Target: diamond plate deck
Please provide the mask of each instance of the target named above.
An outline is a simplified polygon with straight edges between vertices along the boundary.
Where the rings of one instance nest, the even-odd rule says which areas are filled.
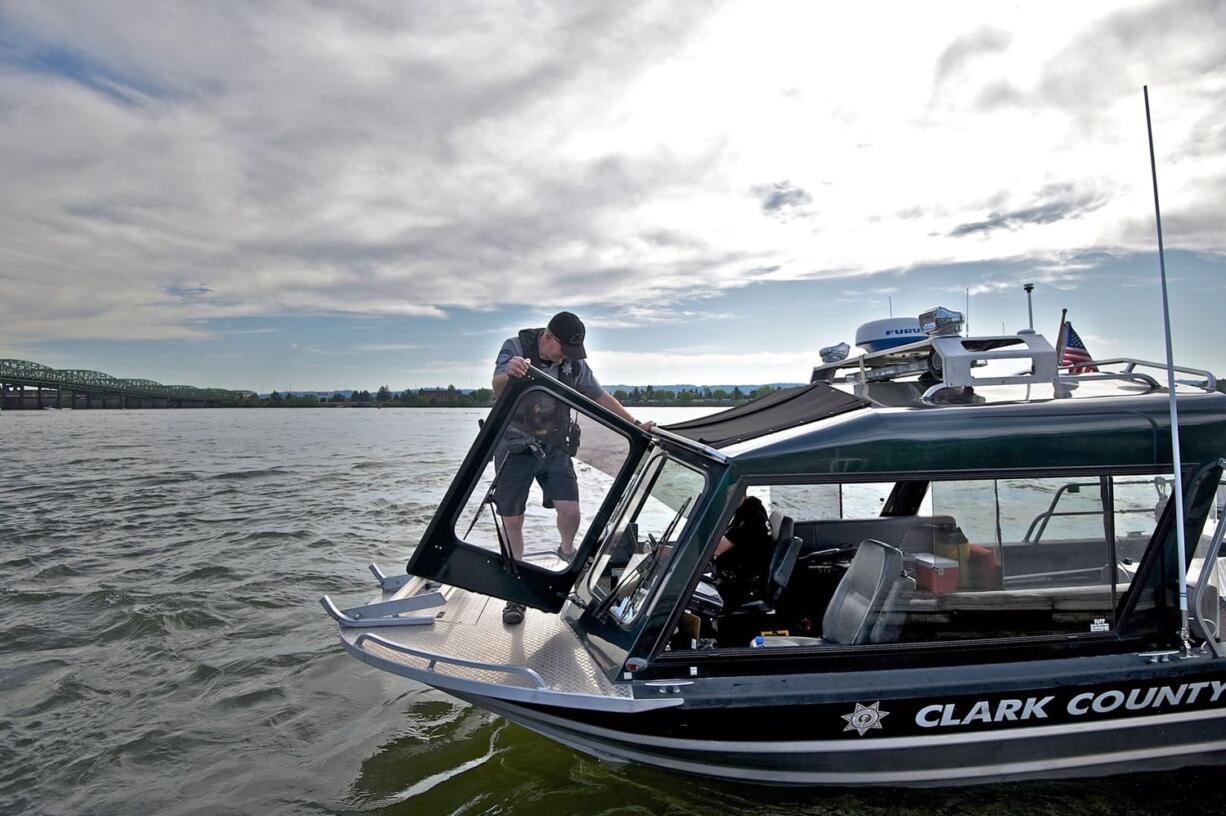
[[[478,662],[525,666],[538,672],[551,691],[628,699],[632,697],[630,686],[613,684],[597,666],[575,633],[558,615],[527,609],[522,625],[508,626],[502,623],[503,602],[457,588],[444,588],[447,604],[435,610],[436,618],[432,626],[394,627],[375,629],[342,629],[342,638],[352,645],[365,632],[411,648]],[[440,675],[531,690],[535,685],[527,677],[506,672],[458,666],[439,662],[434,669]],[[360,649],[383,660],[420,670],[427,669],[428,659],[400,653],[367,640]]]

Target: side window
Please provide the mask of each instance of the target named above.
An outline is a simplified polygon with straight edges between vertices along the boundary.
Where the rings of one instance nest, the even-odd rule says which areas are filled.
[[[775,545],[735,562],[734,576],[721,575],[719,554],[688,605],[685,628],[674,637],[678,648],[744,648],[761,635],[769,646],[841,646],[1100,634],[1115,630],[1118,602],[1132,581],[1170,490],[1170,474],[1148,476],[1098,476],[941,480],[908,483],[910,494],[900,505],[917,509],[915,516],[879,515],[893,484],[750,484],[746,493],[790,517],[801,546],[793,568],[780,570]]]
[[[769,511],[782,513],[795,519],[863,519],[879,517],[895,483],[884,483],[802,484],[778,484],[751,486],[747,493],[761,499]]]
[[[454,530],[456,537],[467,544],[496,552],[506,545],[521,563],[557,573],[568,568],[575,549],[587,534],[591,519],[606,499],[614,481],[629,455],[630,445],[625,437],[540,388],[527,389],[516,402],[512,421],[506,426],[482,475],[457,518]]]
[[[1173,493],[1173,474],[1166,474],[1148,477],[1113,477],[1114,509],[1113,515],[1117,554],[1125,562],[1138,562],[1149,539],[1153,534],[1167,502]]]

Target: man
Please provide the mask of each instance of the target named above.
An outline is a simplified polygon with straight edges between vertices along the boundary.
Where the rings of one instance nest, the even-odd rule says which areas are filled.
[[[715,583],[728,610],[734,609],[749,600],[755,600],[765,578],[774,549],[774,537],[768,513],[760,499],[754,496],[746,496],[736,511],[728,527],[717,546],[714,555],[716,578]]]
[[[541,485],[544,507],[556,509],[560,544],[556,554],[568,562],[574,558],[574,539],[580,523],[578,483],[571,458],[577,449],[578,437],[571,410],[548,395],[531,395],[524,399],[495,452],[497,483],[494,499],[514,559],[523,558],[523,525],[528,493],[534,479]],[[496,361],[492,390],[499,395],[510,379],[524,377],[531,364],[630,422],[649,428],[655,423],[639,423],[617,399],[604,391],[586,363],[585,326],[574,313],[563,311],[553,316],[546,328],[526,329],[504,342]],[[524,606],[509,601],[503,613],[504,624],[517,625],[523,621]]]

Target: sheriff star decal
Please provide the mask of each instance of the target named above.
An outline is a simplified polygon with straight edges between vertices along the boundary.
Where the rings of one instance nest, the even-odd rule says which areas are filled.
[[[561,372],[563,375],[568,377],[572,375],[573,369],[571,361],[568,359],[563,362],[561,368]]]
[[[890,713],[879,709],[879,701],[866,706],[859,703],[855,703],[855,710],[849,714],[841,715],[847,724],[843,731],[857,731],[860,736],[864,736],[866,732],[872,729],[882,729],[881,720]]]

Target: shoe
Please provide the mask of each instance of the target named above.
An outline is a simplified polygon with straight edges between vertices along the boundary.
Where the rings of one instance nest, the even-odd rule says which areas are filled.
[[[508,600],[502,614],[502,620],[505,625],[520,625],[524,618],[525,605]]]
[[[560,545],[555,549],[555,555],[560,559],[568,563],[574,559],[576,552],[574,549],[568,552]]]

